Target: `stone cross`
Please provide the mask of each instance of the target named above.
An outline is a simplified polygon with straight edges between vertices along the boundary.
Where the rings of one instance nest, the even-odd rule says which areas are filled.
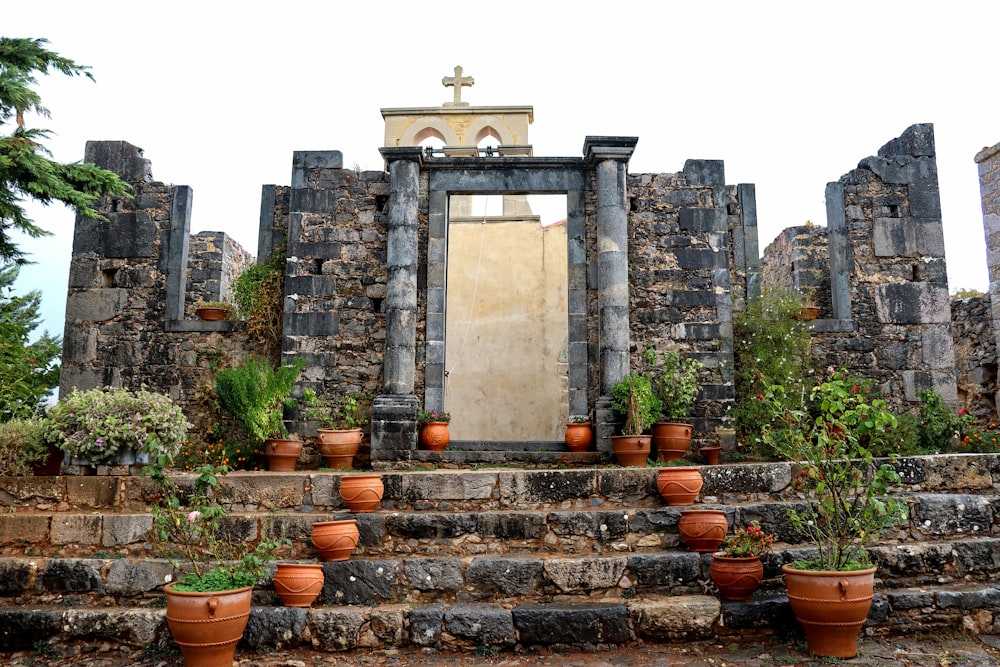
[[[470,87],[474,85],[474,77],[462,76],[463,70],[461,66],[454,67],[454,77],[444,77],[441,82],[445,87],[454,86],[454,100],[450,103],[445,103],[445,106],[468,106],[469,102],[462,102],[461,97],[461,93],[462,87],[466,86]]]

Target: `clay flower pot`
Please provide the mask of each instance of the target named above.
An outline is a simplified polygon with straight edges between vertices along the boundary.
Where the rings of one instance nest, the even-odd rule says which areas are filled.
[[[279,439],[278,438],[265,440],[264,453],[268,460],[268,468],[271,471],[284,472],[291,472],[295,470],[295,465],[302,449],[302,441],[297,439]]]
[[[587,451],[590,447],[593,441],[593,435],[590,422],[583,423],[569,423],[566,425],[565,442],[569,450],[573,452],[578,452]]]
[[[368,475],[347,475],[341,478],[339,492],[346,505],[352,512],[361,513],[373,512],[381,500],[384,492],[384,486],[381,475],[374,474]]]
[[[707,446],[699,449],[699,451],[705,459],[706,465],[718,465],[721,452],[721,446]]]
[[[697,497],[703,485],[703,479],[698,468],[689,466],[660,469],[657,478],[658,490],[668,505],[691,505]]]
[[[611,437],[614,454],[619,465],[626,466],[645,466],[650,452],[650,436],[627,436],[624,435]]]
[[[761,583],[763,576],[763,564],[760,557],[735,557],[727,556],[721,553],[715,553],[710,567],[710,575],[724,600],[749,600]]]
[[[166,617],[168,625],[175,641],[181,649],[186,667],[232,667],[236,645],[242,636],[250,615],[252,586],[227,591],[205,592],[181,592],[171,590],[176,584],[164,586],[167,600]]]
[[[309,607],[319,595],[324,584],[323,564],[277,563],[272,585],[281,598],[284,605],[291,607]]]
[[[423,427],[420,434],[420,439],[421,443],[425,449],[433,451],[441,451],[445,449],[450,441],[450,437],[448,429],[448,422],[428,422]]]
[[[363,432],[361,428],[347,429],[327,429],[319,428],[317,432],[318,449],[323,457],[325,466],[333,469],[350,468],[353,463],[353,459],[357,452],[363,439]]]
[[[652,448],[656,451],[660,461],[665,462],[682,458],[686,453],[690,444],[693,425],[684,423],[658,422],[651,427],[652,439]]]
[[[678,529],[681,537],[690,550],[702,553],[708,553],[716,551],[721,545],[728,530],[728,523],[724,510],[699,509],[681,510],[681,517],[678,524]]]
[[[871,607],[873,598],[875,568],[851,571],[815,571],[795,569],[788,564],[782,567],[785,576],[789,604],[805,631],[809,652],[819,656],[842,658],[854,658],[857,653],[857,640]]]
[[[225,308],[211,307],[202,307],[195,310],[196,316],[203,321],[220,321],[228,319],[228,312]]]
[[[324,562],[348,560],[357,546],[360,536],[354,519],[313,523],[311,540],[320,557]]]

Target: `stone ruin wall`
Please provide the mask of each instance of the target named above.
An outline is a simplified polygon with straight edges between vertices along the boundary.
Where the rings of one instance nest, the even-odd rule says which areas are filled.
[[[844,193],[844,220],[856,273],[850,283],[852,331],[824,306],[814,343],[828,361],[880,381],[895,398],[955,377],[955,368],[944,368],[933,358],[951,355],[951,317],[941,318],[947,296],[940,225],[932,135],[910,130],[839,181]],[[144,159],[138,177],[128,158],[117,155],[102,164],[125,174],[137,189],[135,199],[108,202],[106,224],[77,220],[67,313],[63,386],[145,385],[170,395],[190,413],[198,414],[197,389],[210,379],[213,363],[235,363],[250,350],[247,339],[229,323],[172,322],[165,311],[172,208],[179,188],[154,182]],[[286,229],[290,231],[287,250],[284,353],[306,356],[309,363],[301,385],[337,392],[356,390],[379,392],[384,348],[388,180],[387,173],[344,170],[339,152],[296,153],[292,187],[264,186],[261,214],[261,252],[280,247]],[[753,186],[724,184],[721,161],[690,161],[681,173],[628,175],[632,361],[645,343],[676,345],[707,362],[704,381],[710,399],[699,404],[700,427],[707,431],[731,397],[731,315],[759,279]],[[420,176],[416,394],[422,396],[427,302],[427,173]],[[818,268],[813,261],[823,244],[820,229],[786,231],[779,239],[776,264],[797,267],[800,287]],[[213,277],[201,274],[222,243],[223,267],[237,265],[242,254],[228,239],[208,233],[191,238],[188,282],[214,286]],[[975,377],[993,376],[988,348],[959,358],[972,369],[960,383],[964,396],[992,395],[993,389],[975,392]],[[593,258],[596,201],[589,191],[585,197],[589,256]],[[596,345],[596,294],[588,287],[590,345]],[[596,368],[591,368],[590,406],[598,395]],[[770,281],[782,271],[766,265],[762,273]],[[593,261],[587,267],[589,287],[596,283]],[[971,327],[955,325],[965,335]]]
[[[198,301],[219,301],[232,302],[232,285],[241,272],[254,261],[254,257],[237,243],[222,232],[201,232],[190,237],[186,293],[186,307],[189,308]]]
[[[762,285],[799,290],[808,295],[813,305],[820,309],[819,319],[833,319],[833,306],[830,285],[830,268],[827,231],[825,227],[812,225],[786,228],[765,248],[762,259]]]
[[[987,252],[987,264],[989,276],[989,307],[987,313],[990,335],[995,345],[1000,333],[1000,143],[990,147],[986,147],[975,156],[979,174],[982,210]],[[1000,412],[1000,394],[994,392],[996,409]],[[994,365],[994,384],[996,370]]]

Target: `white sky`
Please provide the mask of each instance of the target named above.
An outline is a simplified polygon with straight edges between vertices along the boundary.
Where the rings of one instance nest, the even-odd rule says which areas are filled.
[[[2,36],[48,38],[50,49],[91,68],[97,82],[55,74],[41,80],[39,91],[53,118],[28,121],[55,132],[47,146],[60,161],[81,160],[86,140],[126,140],[144,149],[156,180],[194,187],[192,231],[223,230],[255,252],[261,184],[289,184],[293,150],[341,150],[347,167],[382,170],[383,107],[438,106],[453,96],[440,82],[459,64],[476,83],[462,92],[472,105],[533,105],[536,116],[529,135],[536,156],[579,156],[587,135],[638,136],[631,173],[676,173],[689,158],[724,159],[727,183],[755,183],[762,249],[784,228],[810,220],[825,225],[824,188],[914,123],[932,122],[935,130],[950,287],[986,289],[988,282],[975,153],[1000,141],[997,53],[992,31],[1000,22],[1000,3],[897,1],[783,2],[568,2],[388,1],[248,3],[177,0],[167,3],[100,0],[36,0],[5,3],[0,20]],[[61,334],[74,214],[62,206],[32,209],[35,221],[57,236],[22,244],[39,264],[22,271],[20,289],[42,288],[46,329]]]

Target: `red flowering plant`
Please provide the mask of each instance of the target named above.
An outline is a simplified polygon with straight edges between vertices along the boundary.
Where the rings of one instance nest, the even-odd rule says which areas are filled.
[[[733,558],[760,557],[771,549],[776,536],[764,532],[758,521],[752,521],[748,527],[737,529],[723,541],[720,555]]]
[[[432,422],[442,422],[447,423],[451,421],[451,417],[450,413],[442,411],[422,411],[418,411],[417,418],[418,424],[422,426]]]

